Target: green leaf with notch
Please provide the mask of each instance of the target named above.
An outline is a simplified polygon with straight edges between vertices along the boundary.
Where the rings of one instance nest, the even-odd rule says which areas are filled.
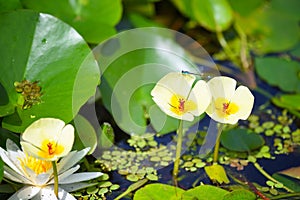
[[[14,12],[2,13],[0,19],[0,52],[2,73],[0,75],[0,82],[7,94],[9,101],[7,105],[0,105],[0,115],[4,117],[2,123],[3,127],[14,132],[21,132],[34,121],[40,118],[47,117],[59,118],[67,122],[71,121],[77,113],[82,105],[94,94],[100,79],[100,72],[97,64],[90,49],[83,39],[73,28],[56,18],[47,14],[40,14],[33,11],[24,10]],[[36,82],[41,87],[39,103],[33,105],[25,110],[22,106],[22,95],[16,91],[14,84],[28,79],[31,83]],[[3,110],[7,112],[3,114]],[[15,111],[12,115],[12,111]]]

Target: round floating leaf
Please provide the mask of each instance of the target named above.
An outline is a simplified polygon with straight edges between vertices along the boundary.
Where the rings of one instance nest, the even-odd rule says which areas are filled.
[[[242,1],[232,0],[228,0],[233,10],[237,12],[239,14],[243,16],[246,16],[250,14],[256,9],[262,5],[265,1],[264,0],[260,0]]]
[[[229,192],[225,190],[218,187],[213,186],[209,185],[201,185],[189,190],[184,193],[183,194],[183,198],[181,199],[188,200],[195,200],[193,199],[202,200],[218,200],[223,199],[224,196],[229,193]]]
[[[71,121],[81,107],[95,92],[96,87],[99,81],[99,69],[88,46],[82,38],[73,28],[54,17],[46,14],[41,14],[31,11],[25,11],[20,11],[1,14],[0,21],[0,52],[2,73],[0,75],[0,83],[5,88],[9,101],[7,105],[0,105],[0,115],[3,116],[8,114],[1,111],[5,110],[10,112],[16,110],[14,114],[4,117],[2,123],[3,127],[16,132],[22,132],[30,124],[35,120],[44,117],[50,117],[62,119],[66,122]],[[26,80],[36,84],[41,88],[40,92],[36,92],[40,98],[39,102],[24,110],[22,103],[23,94],[17,93],[14,83]]]
[[[272,4],[265,6],[261,9],[257,9],[246,17],[241,17],[237,16],[236,21],[249,37],[253,41],[252,45],[254,50],[258,53],[262,54],[272,52],[285,51],[291,48],[296,45],[299,41],[299,31],[298,20],[285,15],[280,12],[275,12],[277,10],[273,9]],[[288,0],[283,2],[288,4]]]
[[[223,31],[229,28],[233,20],[233,13],[231,8],[227,0],[193,0],[192,3],[193,12],[196,19],[201,25],[209,30],[214,31]]]
[[[181,196],[184,192],[184,190],[178,187],[176,187],[164,184],[156,183],[158,184],[150,184],[140,189],[136,192],[134,196],[134,200],[159,200],[163,199],[174,200],[178,200],[182,199]]]
[[[256,195],[253,193],[247,190],[243,189],[239,189],[235,190],[229,193],[224,196],[223,200],[242,200],[240,199],[247,200],[254,200],[256,199]]]
[[[255,64],[256,70],[259,76],[270,84],[270,85],[277,86],[282,90],[288,92],[300,92],[300,78],[299,74],[300,68],[300,63],[295,61],[289,60],[284,59],[279,57],[256,57],[255,60]]]
[[[47,13],[51,14],[59,18],[69,24],[73,27],[89,42],[94,43],[98,43],[111,36],[117,33],[114,27],[119,21],[122,15],[122,7],[121,0],[113,0],[115,1],[107,0],[90,0],[86,1],[68,0],[41,0],[37,1],[33,0],[22,0],[21,2],[28,8],[33,9],[40,12]]]
[[[263,137],[247,129],[230,129],[232,130],[224,131],[221,135],[221,144],[226,148],[230,150],[242,152],[248,151],[246,152],[256,149],[260,147],[264,144],[264,140]]]
[[[287,95],[282,95],[276,98],[274,98],[272,99],[273,103],[280,107],[291,109],[300,110],[300,104],[299,106],[300,98],[300,94],[285,94]]]

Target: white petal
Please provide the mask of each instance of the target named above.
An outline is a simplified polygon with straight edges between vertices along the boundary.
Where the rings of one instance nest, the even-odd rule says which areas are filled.
[[[52,174],[48,173],[40,173],[42,174],[38,174],[35,178],[35,181],[36,185],[44,185],[49,181],[50,177]]]
[[[237,82],[233,79],[228,77],[223,76],[219,76],[213,78],[207,82],[208,85],[213,99],[216,99],[220,97],[223,98],[230,100],[233,96],[235,91],[236,83]]]
[[[25,200],[32,199],[34,197],[40,192],[41,188],[32,186],[26,186],[24,187],[19,190],[13,195],[7,200]]]
[[[59,183],[66,178],[77,171],[80,167],[79,165],[74,166],[76,167],[71,168],[63,173],[58,175]],[[49,183],[49,184],[53,184],[54,182],[53,178]]]
[[[57,156],[62,157],[68,154],[71,150],[73,145],[74,139],[74,128],[70,123],[63,128],[60,136],[59,137],[58,141],[58,145],[60,145],[64,147],[63,152]]]
[[[175,113],[171,111],[171,107],[170,102],[171,99],[174,94],[164,87],[157,86],[156,88],[157,96],[153,97],[153,100],[162,111],[166,114],[170,116],[178,119],[182,119],[183,117],[182,115],[178,115]],[[193,117],[191,114],[187,114],[191,116],[189,117],[192,118],[190,121],[194,120],[193,119]],[[160,93],[160,95],[157,94]]]
[[[191,89],[192,85],[195,80],[195,76],[176,72],[171,72],[158,81],[158,82],[151,92],[151,94],[154,98],[159,99],[162,94],[162,91],[165,91],[160,88],[165,88],[166,91],[167,89],[170,93],[177,94],[178,94],[186,98],[188,95]]]
[[[100,172],[81,172],[83,173],[79,173],[73,174],[67,177],[59,182],[61,184],[67,184],[81,182],[89,180],[100,177],[100,176],[104,174]]]
[[[55,197],[53,186],[48,186],[43,188],[42,188],[39,194],[39,198],[35,198],[31,200],[57,200],[56,195]],[[68,193],[64,190],[60,188],[59,187],[58,194],[59,200],[77,200],[72,195]]]
[[[210,91],[206,82],[202,80],[199,80],[195,85],[192,90],[189,98],[187,99],[190,100],[191,100],[196,103],[197,107],[197,109],[191,112],[193,115],[198,116],[204,113],[211,101],[211,95]]]
[[[40,159],[45,159],[39,155],[41,151],[41,150],[31,144],[32,143],[22,141],[21,143],[20,141],[23,151],[34,157],[36,157]]]
[[[60,174],[64,172],[75,165],[78,162],[88,153],[90,148],[89,147],[82,150],[77,152],[78,151],[73,151],[68,154],[68,155],[64,157],[59,161],[57,165],[58,173]]]
[[[5,167],[4,171],[5,169],[4,173],[4,177],[10,180],[20,183],[26,184],[30,184],[33,182],[24,177],[18,174],[14,171],[8,168],[6,169]]]
[[[253,107],[254,101],[254,97],[251,92],[248,88],[244,86],[239,86],[241,87],[238,87],[232,99],[231,98],[231,102],[236,104],[239,108],[238,112],[237,113],[232,115],[235,118],[244,120],[248,118],[251,113]]]
[[[50,140],[57,141],[61,133],[61,131],[65,125],[64,121],[63,121],[59,119],[51,118],[42,118],[32,123],[25,131],[22,135],[22,140],[26,141],[38,147],[42,146],[41,145],[45,139]]]
[[[4,163],[8,165],[8,166],[19,174],[21,175],[22,173],[12,160],[8,157],[8,154],[5,150],[0,147],[0,155]]]
[[[14,151],[16,152],[21,149],[12,141],[13,140],[7,139],[6,143],[6,147],[7,151]]]

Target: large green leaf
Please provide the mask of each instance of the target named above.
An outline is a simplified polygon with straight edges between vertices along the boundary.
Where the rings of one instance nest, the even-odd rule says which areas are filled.
[[[214,186],[208,185],[201,185],[199,186],[189,190],[184,193],[183,194],[182,199],[187,200],[195,200],[193,199],[202,200],[218,200],[223,199],[223,197],[227,194],[229,194],[229,192],[225,190]]]
[[[256,57],[255,60],[255,67],[257,72],[260,77],[266,81],[271,85],[276,86],[278,86],[281,90],[289,92],[300,92],[300,75],[299,77],[300,66],[299,62],[283,59],[285,58],[275,57]]]
[[[288,16],[277,10],[273,6],[271,2],[270,5],[263,6],[256,10],[246,17],[236,16],[236,21],[239,25],[249,37],[249,39],[252,43],[252,47],[256,52],[261,54],[273,52],[284,51],[290,49],[294,46],[299,42],[299,30],[298,19],[293,18]],[[287,5],[289,1],[280,1]]]
[[[282,96],[272,98],[273,103],[280,107],[281,107],[294,110],[300,110],[300,103],[299,105],[300,99],[300,94],[286,94],[284,95],[280,95]]]
[[[248,1],[232,0],[228,0],[233,10],[239,14],[243,16],[246,16],[250,14],[256,9],[262,5],[265,1],[266,0],[254,0]]]
[[[66,22],[76,29],[88,42],[93,43],[98,43],[111,36],[117,33],[114,27],[120,20],[122,15],[122,7],[121,0],[91,0],[87,1],[67,0],[38,0],[40,1],[32,0],[20,0],[27,8],[33,9],[37,11],[51,14],[57,17]]]
[[[192,0],[191,2],[193,10],[193,13],[197,21],[204,27],[211,31],[223,31],[229,28],[233,20],[233,13],[231,8],[227,0]]]
[[[264,140],[263,137],[247,129],[244,129],[241,128],[237,129],[231,129],[227,131],[224,131],[221,135],[221,144],[228,149],[235,151],[244,152],[248,152],[252,150],[256,149],[260,147],[264,144]]]
[[[8,0],[10,1],[4,0],[0,0],[0,12],[12,11],[13,10],[22,8],[22,6],[19,0]]]
[[[183,192],[184,194],[184,190],[178,187],[176,187],[164,184],[158,183],[154,183],[156,184],[150,184],[140,189],[136,192],[134,196],[134,200],[159,200],[163,199],[174,200],[178,200],[182,199],[181,196]]]
[[[67,122],[71,121],[81,107],[95,92],[96,87],[99,81],[99,69],[88,46],[78,33],[68,25],[54,17],[46,14],[41,14],[31,11],[20,11],[16,12],[4,13],[0,16],[0,49],[1,65],[0,82],[5,89],[9,99],[9,104],[0,106],[0,115],[5,116],[2,122],[3,127],[16,132],[21,132],[31,123],[35,120],[44,117],[50,117],[59,118]],[[23,109],[22,100],[23,96],[17,92],[14,83],[26,80],[32,82],[36,82],[41,87],[40,98],[40,102],[27,109]]]

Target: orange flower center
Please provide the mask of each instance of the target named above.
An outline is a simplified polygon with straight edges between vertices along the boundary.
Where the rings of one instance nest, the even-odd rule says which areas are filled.
[[[42,158],[48,159],[61,154],[63,152],[64,148],[63,146],[56,143],[57,142],[52,141],[45,139],[47,140],[44,140],[41,146],[41,151],[39,152],[39,156]]]
[[[215,105],[216,111],[219,116],[223,118],[227,118],[230,115],[234,114],[238,112],[239,108],[237,104],[233,102],[231,102],[224,98],[218,98],[217,100],[216,98]]]
[[[185,98],[180,95],[173,95],[170,100],[169,106],[170,104],[170,110],[174,113],[178,115],[182,115],[188,112],[196,109],[196,103],[190,100],[186,100]]]

